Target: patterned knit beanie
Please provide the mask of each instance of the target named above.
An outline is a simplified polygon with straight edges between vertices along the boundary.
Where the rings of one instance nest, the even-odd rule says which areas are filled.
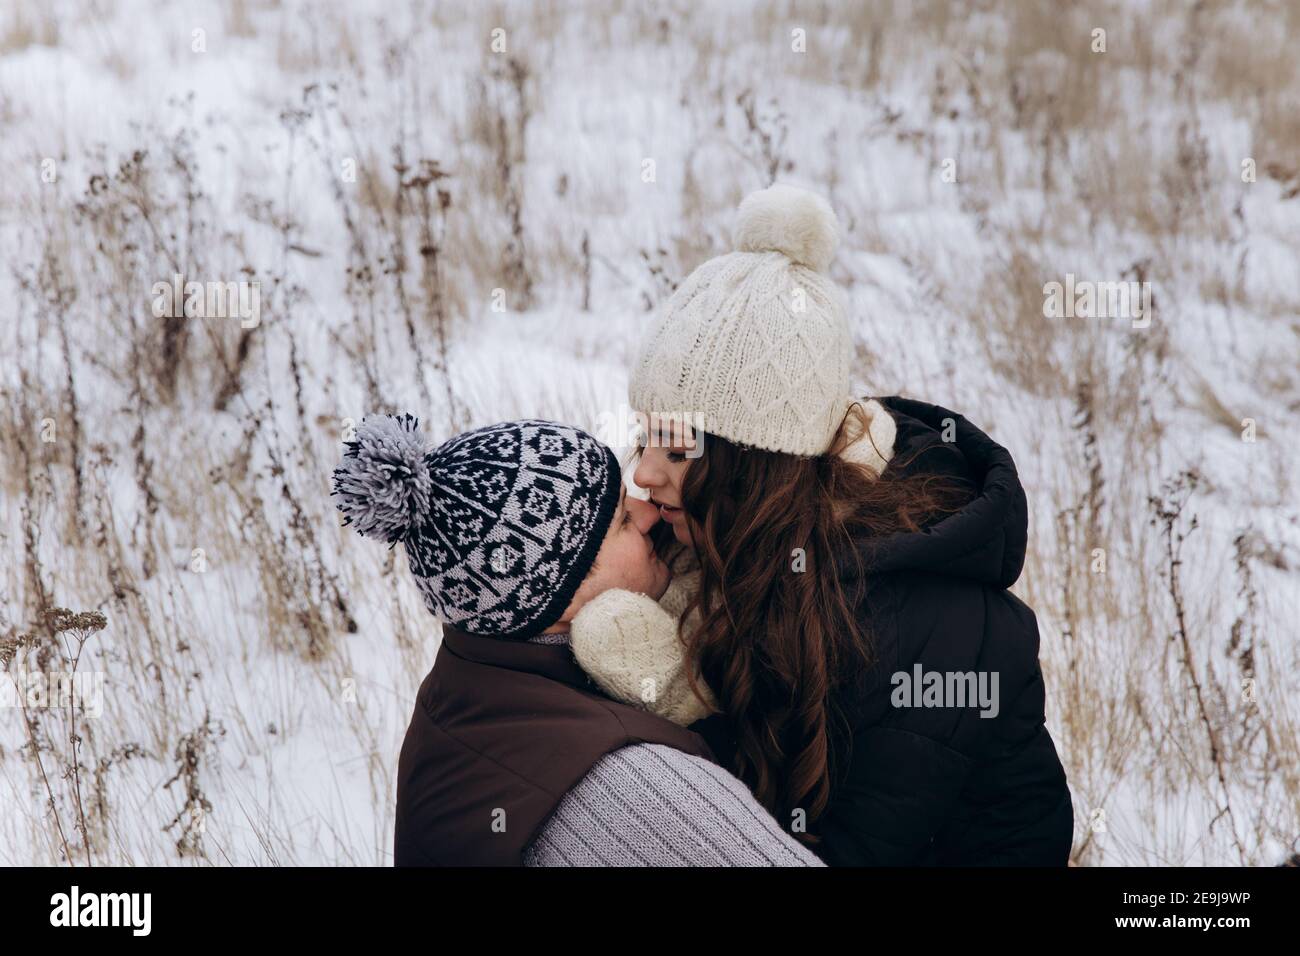
[[[346,519],[360,535],[403,543],[410,567],[430,612],[468,633],[513,638],[532,637],[557,622],[591,567],[608,529],[620,496],[621,468],[611,450],[583,431],[558,423],[536,420],[507,422],[467,432],[428,452],[417,419],[407,414],[364,418],[333,476],[333,498]]]
[[[705,432],[748,446],[803,456],[820,455],[827,450],[848,406],[851,340],[840,289],[825,274],[838,246],[839,224],[828,203],[819,195],[791,185],[778,184],[747,196],[739,207],[734,233],[736,251],[710,259],[695,269],[673,293],[643,343],[630,381],[629,402],[637,411],[701,423]]]

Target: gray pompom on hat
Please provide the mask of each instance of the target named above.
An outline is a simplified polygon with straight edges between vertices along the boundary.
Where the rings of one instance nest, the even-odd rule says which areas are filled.
[[[334,473],[336,504],[348,523],[361,535],[380,538],[391,543],[398,541],[429,512],[432,482],[425,453],[424,440],[415,417],[408,413],[400,416],[387,415],[364,419],[340,466]]]
[[[369,416],[363,420],[333,474],[332,496],[346,523],[364,536],[402,544],[429,611],[468,633],[510,638],[532,637],[558,621],[591,568],[620,499],[621,469],[612,451],[584,431],[543,419],[506,422],[463,433],[431,451],[414,415]]]

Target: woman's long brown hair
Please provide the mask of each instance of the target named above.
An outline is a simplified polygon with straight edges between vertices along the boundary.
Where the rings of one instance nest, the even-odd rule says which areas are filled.
[[[859,408],[853,405],[827,454],[810,458],[746,448],[715,436],[705,436],[702,454],[685,470],[682,504],[701,571],[700,590],[682,617],[682,641],[733,727],[738,743],[733,769],[775,817],[789,825],[796,810],[802,810],[809,827],[825,812],[848,728],[841,707],[841,692],[861,678],[874,661],[871,637],[861,618],[868,567],[843,581],[834,557],[841,552],[856,555],[861,537],[920,530],[934,519],[957,509],[970,498],[969,487],[933,474],[906,475],[898,462],[880,478],[838,453],[867,426]],[[693,611],[699,611],[699,626],[684,626]],[[815,844],[816,837],[804,831],[798,837]]]

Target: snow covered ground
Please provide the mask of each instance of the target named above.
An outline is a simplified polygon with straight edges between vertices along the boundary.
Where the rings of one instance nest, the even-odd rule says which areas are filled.
[[[13,0],[0,13],[0,389],[0,640],[39,630],[41,606],[103,611],[109,624],[88,640],[77,669],[104,675],[103,713],[77,717],[76,756],[67,707],[0,709],[0,863],[196,863],[383,864],[391,861],[393,772],[415,689],[433,660],[439,636],[398,556],[342,530],[326,494],[348,425],[371,411],[413,410],[434,438],[509,417],[550,417],[595,430],[624,407],[629,358],[654,306],[702,259],[727,250],[732,212],[742,196],[781,177],[828,195],[847,233],[832,273],[851,295],[861,391],[923,398],[958,410],[1013,450],[1031,497],[1031,556],[1017,590],[1039,613],[1050,725],[1074,793],[1079,864],[1272,864],[1300,848],[1300,519],[1295,436],[1300,402],[1300,12],[1294,3],[896,3],[356,3]],[[259,283],[260,319],[156,317],[153,288],[179,274],[192,281]],[[1045,316],[1045,284],[1150,282],[1150,320]],[[58,657],[28,648],[10,670],[59,668]]]

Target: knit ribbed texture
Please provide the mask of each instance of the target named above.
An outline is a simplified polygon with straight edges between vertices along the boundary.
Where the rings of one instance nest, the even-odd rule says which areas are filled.
[[[570,643],[570,635],[568,631],[561,631],[563,632],[545,633],[535,635],[526,639],[526,643],[532,643],[548,645],[565,645]]]
[[[779,826],[739,779],[707,760],[662,745],[640,744],[615,750],[597,762],[579,784],[568,793],[524,853],[525,866],[823,866],[822,861]]]
[[[835,248],[838,226],[824,199],[790,187],[773,187],[746,198],[736,236],[738,250],[709,260],[694,270],[669,299],[643,343],[630,380],[629,399],[633,408],[650,415],[678,416],[710,433],[747,446],[799,455],[818,455],[827,449],[841,421],[849,391],[850,334],[840,289],[825,275],[804,263],[825,263]]]

